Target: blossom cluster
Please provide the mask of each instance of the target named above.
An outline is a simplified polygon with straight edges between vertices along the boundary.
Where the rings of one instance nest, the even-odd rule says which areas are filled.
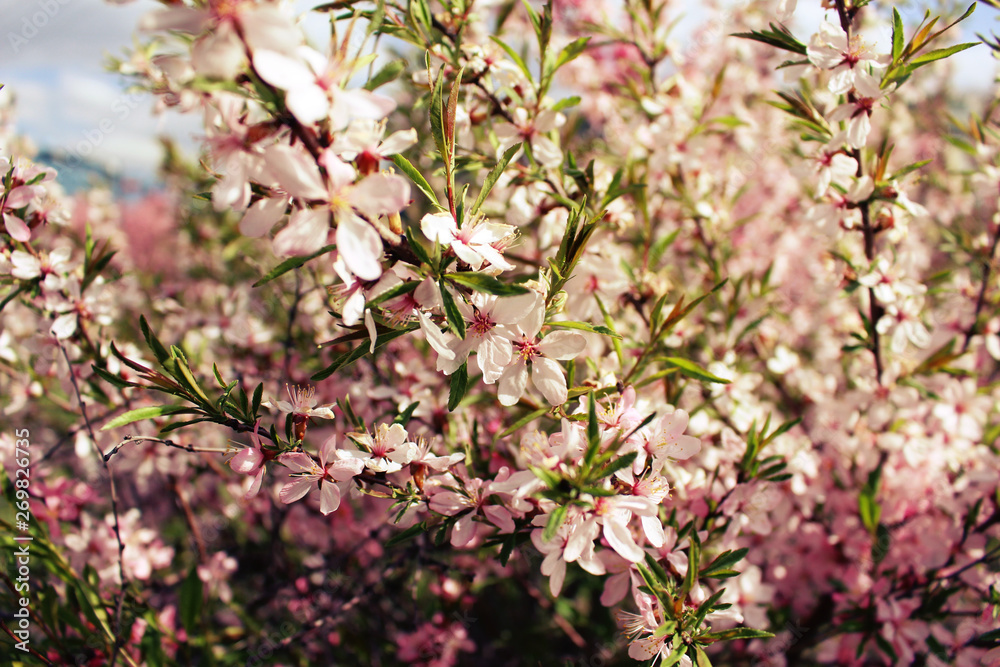
[[[164,194],[118,203],[103,189],[67,196],[0,114],[0,159],[4,160],[0,357],[3,421],[32,417],[52,445],[33,470],[34,535],[56,582],[41,589],[39,660],[137,664],[244,663],[280,657],[281,664],[465,664],[554,664],[591,657],[670,664],[987,664],[1000,658],[1000,451],[1000,323],[996,264],[1000,222],[1000,151],[992,105],[964,125],[941,126],[942,107],[971,101],[946,86],[948,57],[965,49],[1000,52],[1000,43],[954,43],[963,15],[911,25],[884,3],[824,0],[825,18],[801,39],[783,25],[797,3],[760,0],[725,7],[685,41],[670,33],[681,3],[669,2],[337,2],[297,16],[290,3],[266,0],[165,1],[141,20],[136,48],[114,66],[157,103],[205,119],[199,166],[171,157],[164,165]],[[308,38],[317,16],[330,36],[323,49]],[[881,48],[868,38],[885,26],[892,42]],[[13,441],[0,433],[0,450],[13,456]]]

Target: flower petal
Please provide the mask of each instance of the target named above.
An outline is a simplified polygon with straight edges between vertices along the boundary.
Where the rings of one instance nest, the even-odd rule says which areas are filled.
[[[315,485],[315,478],[309,477],[303,477],[291,481],[283,487],[279,493],[279,499],[285,504],[290,504],[304,497]]]
[[[377,280],[382,274],[381,258],[383,250],[382,242],[377,231],[369,224],[357,216],[349,214],[341,217],[338,221],[336,237],[339,252],[341,257],[353,273],[363,280],[370,281]]]
[[[556,361],[543,357],[535,357],[532,362],[531,378],[533,383],[552,406],[561,405],[567,400],[568,390],[562,367]]]
[[[328,194],[320,173],[315,163],[309,155],[288,145],[279,144],[268,147],[265,151],[265,161],[267,174],[273,178],[282,188],[292,196],[313,199],[326,199]]]
[[[523,362],[517,361],[507,368],[499,379],[498,396],[499,402],[505,406],[511,406],[516,404],[523,395],[527,386],[528,378],[528,371],[526,366]]]
[[[338,509],[341,501],[341,493],[339,485],[326,481],[320,482],[320,509],[323,514],[327,515]]]
[[[397,213],[407,206],[410,200],[410,188],[405,179],[398,175],[378,173],[366,177],[350,190],[348,197],[351,204],[360,212],[373,219],[381,215]]]
[[[603,534],[610,546],[624,558],[632,562],[639,562],[644,559],[645,554],[643,550],[636,545],[626,524],[607,517],[604,524]]]
[[[559,360],[568,360],[573,359],[580,355],[586,347],[586,339],[581,334],[565,331],[557,331],[547,335],[539,344],[539,349],[546,357]]]
[[[250,206],[239,225],[240,232],[246,236],[253,237],[260,237],[269,231],[284,215],[288,202],[286,198],[263,198]]]

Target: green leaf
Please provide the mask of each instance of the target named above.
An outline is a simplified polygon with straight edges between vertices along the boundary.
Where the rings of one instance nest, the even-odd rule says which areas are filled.
[[[529,289],[520,285],[506,284],[501,282],[494,277],[483,273],[473,272],[459,272],[445,275],[446,279],[452,282],[472,289],[476,291],[503,297],[514,296],[528,293]]]
[[[378,305],[386,301],[414,291],[421,283],[415,280],[411,280],[396,285],[380,293],[375,297],[367,301],[370,307]]]
[[[559,68],[575,59],[585,51],[590,38],[589,36],[578,38],[563,48],[558,57],[555,64],[555,69]]]
[[[449,327],[459,338],[464,339],[466,330],[466,324],[464,318],[458,308],[452,295],[445,286],[443,279],[439,284],[443,303]]]
[[[411,403],[400,413],[392,420],[394,424],[399,424],[407,428],[408,423],[412,418],[413,414],[420,404],[420,401],[416,401]]]
[[[166,349],[156,336],[152,332],[144,316],[140,316],[140,328],[147,343],[159,363],[164,363],[170,356]]]
[[[551,111],[557,112],[567,108],[579,105],[582,99],[578,96],[573,96],[562,99],[551,107]]]
[[[547,542],[553,539],[564,521],[569,507],[565,505],[558,505],[549,516],[542,534],[543,542]]]
[[[445,109],[444,126],[446,145],[448,152],[448,164],[453,163],[455,152],[455,134],[457,111],[458,99],[461,89],[461,85],[464,72],[464,66],[458,72],[448,98],[447,105]]]
[[[396,79],[406,70],[406,61],[401,59],[388,62],[376,73],[372,77],[365,85],[364,88],[369,91],[373,91],[379,87]]]
[[[777,48],[794,52],[803,55],[807,55],[807,46],[803,43],[799,41],[782,25],[776,25],[772,22],[770,25],[771,30],[736,33],[733,36],[761,42]]]
[[[908,63],[910,67],[914,69],[935,61],[946,58],[960,52],[978,45],[980,43],[966,43],[933,50],[921,56],[916,57]]]
[[[408,541],[423,533],[427,532],[428,526],[426,522],[420,522],[390,537],[385,543],[385,548],[390,548]]]
[[[744,627],[738,627],[721,631],[711,632],[701,636],[700,638],[711,639],[715,641],[722,641],[738,639],[769,638],[774,637],[773,633]]]
[[[507,149],[493,168],[488,174],[485,180],[478,196],[470,210],[470,216],[474,216],[481,208],[490,192],[510,162],[513,157],[521,148],[522,144],[518,143]]]
[[[549,408],[540,408],[525,415],[519,419],[509,427],[495,437],[495,441],[501,439],[520,429],[532,421],[541,417],[549,412]]]
[[[141,385],[127,381],[116,375],[92,363],[91,367],[94,372],[105,381],[120,389],[128,387],[140,387]]]
[[[467,363],[464,363],[460,368],[451,375],[449,399],[448,400],[448,408],[449,412],[454,411],[466,394],[468,387],[468,372]]]
[[[866,492],[862,492],[858,497],[859,514],[865,527],[870,533],[875,534],[877,530],[881,513],[880,505],[875,500],[873,494]]]
[[[606,466],[597,471],[594,477],[594,481],[610,476],[616,472],[632,465],[637,456],[637,452],[630,452],[612,461]]]
[[[697,539],[692,539],[689,548],[689,554],[688,558],[689,562],[688,569],[682,585],[682,592],[685,597],[691,591],[698,582],[701,557],[701,549],[700,544]],[[696,534],[692,533],[692,538],[696,538]]]
[[[248,416],[255,417],[259,411],[260,406],[262,401],[263,383],[259,383],[253,392],[251,410]]]
[[[429,118],[432,136],[439,154],[447,163],[448,149],[445,137],[444,113],[443,104],[444,71],[442,67],[433,86],[429,111]],[[428,71],[430,71],[429,51],[427,57]]]
[[[397,167],[416,185],[419,190],[425,194],[435,206],[444,211],[433,189],[423,175],[403,156],[398,153],[392,156],[392,160]]]
[[[336,248],[335,244],[325,246],[316,252],[309,255],[289,258],[276,266],[251,286],[258,287],[270,282],[280,276],[303,265],[313,259],[329,252]]]
[[[325,369],[314,374],[311,378],[314,382],[326,379],[342,368],[354,362],[367,354],[370,348],[370,344],[362,344],[349,352],[342,355],[335,359],[333,363]],[[385,331],[377,335],[375,347],[377,349],[382,347],[392,340],[418,328],[416,325],[402,329]]]
[[[560,321],[556,322],[550,322],[545,325],[551,328],[562,329],[570,329],[579,330],[611,337],[617,339],[622,339],[622,336],[616,333],[606,326],[588,324],[588,323],[572,321]]]
[[[497,37],[491,35],[490,38],[508,54],[524,75],[528,81],[532,81],[533,77],[523,58],[508,45]]]
[[[429,5],[428,0],[408,0],[408,13],[412,20],[427,32],[431,31],[432,21],[432,14]]]
[[[749,552],[748,547],[735,550],[727,550],[718,556],[707,566],[700,572],[701,576],[711,576],[715,571],[731,569],[732,566],[744,559]]]
[[[668,657],[661,662],[661,667],[671,667],[679,662],[685,656],[687,649],[687,644],[680,639],[676,634],[671,641],[672,650]]]
[[[934,159],[926,159],[903,167],[892,175],[892,180],[898,179],[932,162]]]
[[[422,244],[416,240],[412,229],[406,229],[406,235],[410,248],[417,257],[423,264],[430,265],[432,264],[430,257]]]
[[[196,567],[192,567],[181,585],[179,595],[179,608],[182,625],[189,634],[197,632],[203,601],[203,586]]]
[[[586,432],[587,436],[587,448],[584,459],[586,464],[591,464],[597,456],[600,448],[601,440],[600,436],[599,425],[596,414],[596,397],[592,391],[589,396],[588,407],[587,428]]]
[[[893,10],[892,57],[894,63],[898,62],[903,50],[904,42],[904,29],[902,20],[898,11],[894,6]]]
[[[195,414],[196,412],[192,409],[184,406],[172,405],[164,406],[151,406],[135,409],[125,413],[113,419],[102,427],[100,431],[105,431],[139,421],[168,415],[179,414]]]
[[[731,381],[715,376],[697,364],[689,360],[675,357],[667,357],[660,360],[674,368],[675,367],[683,374],[693,378],[708,382],[725,384],[729,384]]]
[[[988,643],[1000,642],[1000,629],[994,629],[996,630],[989,631],[983,634],[978,637],[977,642]]]

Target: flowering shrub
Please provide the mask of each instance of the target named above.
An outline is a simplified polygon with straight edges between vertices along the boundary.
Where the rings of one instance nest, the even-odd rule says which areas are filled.
[[[29,609],[29,623],[4,615],[9,653],[26,664],[375,665],[681,664],[968,665],[1000,663],[1000,527],[998,247],[1000,170],[994,100],[980,113],[948,85],[944,59],[962,50],[1000,51],[1000,42],[955,42],[963,14],[910,24],[891,6],[854,0],[825,1],[826,19],[798,37],[783,25],[796,3],[753,1],[723,8],[684,43],[669,33],[680,7],[666,0],[610,2],[337,1],[313,8],[330,33],[326,46],[313,46],[287,3],[258,0],[163,1],[139,26],[143,42],[115,67],[164,106],[204,116],[203,159],[197,167],[172,158],[164,164],[164,193],[126,206],[99,189],[69,199],[6,126],[3,132],[2,373],[5,529],[31,538],[31,587],[6,568],[4,605]]]

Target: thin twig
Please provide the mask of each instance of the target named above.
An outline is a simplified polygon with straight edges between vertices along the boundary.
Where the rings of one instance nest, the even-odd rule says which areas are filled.
[[[179,444],[171,440],[158,438],[149,436],[138,436],[126,435],[121,442],[106,454],[102,455],[105,461],[110,460],[122,448],[129,443],[152,442],[194,453],[216,453],[223,454],[233,451],[233,448],[201,448],[190,445]]]
[[[29,646],[27,651],[47,665],[52,665],[53,663],[35,649]],[[19,638],[15,636],[8,626],[5,620],[0,619],[0,625],[6,634],[10,636],[15,643],[19,642]]]
[[[118,547],[118,562],[120,581],[120,588],[116,606],[116,621],[113,634],[115,640],[109,667],[115,667],[121,648],[122,641],[119,635],[121,628],[121,623],[125,590],[127,584],[123,561],[124,546],[121,536],[116,485],[111,469],[99,446],[83,400],[75,374],[74,368],[67,351],[60,339],[58,345],[67,364],[71,381],[93,448],[100,458],[109,482],[110,498],[114,523],[113,527]]]
[[[993,236],[989,252],[987,257],[983,264],[983,273],[972,323],[966,331],[962,348],[962,353],[966,352],[970,344],[971,340],[978,332],[978,327],[980,315],[985,304],[988,285],[992,272],[993,264],[996,258],[998,246],[998,241],[1000,241],[1000,223],[993,229]]]
[[[205,542],[195,518],[189,502],[181,490],[177,477],[173,475],[168,475],[168,481],[171,489],[177,498],[189,529],[195,542],[199,557],[199,562],[204,564],[208,563],[208,557],[205,545]]]

